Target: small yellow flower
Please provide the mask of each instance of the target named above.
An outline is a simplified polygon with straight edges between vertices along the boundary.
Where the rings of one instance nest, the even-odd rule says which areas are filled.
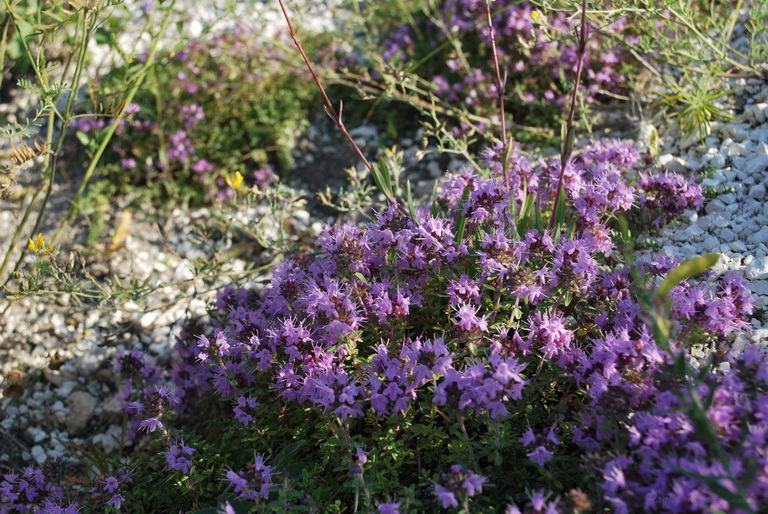
[[[225,180],[227,184],[231,188],[236,191],[240,189],[244,179],[240,171],[239,170],[234,172],[234,174],[225,176]]]
[[[538,21],[541,16],[541,13],[537,10],[535,10],[531,12],[531,18],[534,22]]]
[[[45,241],[44,236],[40,232],[35,239],[29,238],[28,249],[33,252],[40,253],[49,253],[53,251],[53,247],[45,247]]]

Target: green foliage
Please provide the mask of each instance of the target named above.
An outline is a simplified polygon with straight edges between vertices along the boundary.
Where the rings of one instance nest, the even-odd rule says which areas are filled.
[[[247,171],[272,166],[288,174],[292,165],[290,149],[296,135],[308,122],[309,106],[315,103],[317,97],[306,75],[298,71],[286,57],[282,46],[260,40],[254,31],[237,29],[227,33],[210,34],[168,53],[151,71],[149,79],[134,99],[140,110],[120,133],[108,160],[114,164],[106,174],[124,191],[139,186],[158,191],[155,196],[195,203],[209,200],[223,188],[222,177],[231,170],[242,170],[247,177]],[[91,103],[95,113],[122,89],[136,64],[130,62],[111,71],[100,83],[92,95]],[[214,170],[194,173],[194,164],[200,161],[208,162]],[[187,147],[180,158],[172,153],[182,135]],[[136,161],[136,167],[118,166],[122,158]],[[94,141],[100,138],[99,133],[88,136]]]

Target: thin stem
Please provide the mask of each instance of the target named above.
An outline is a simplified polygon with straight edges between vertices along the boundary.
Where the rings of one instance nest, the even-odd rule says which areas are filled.
[[[468,432],[465,426],[463,415],[459,411],[457,414],[457,419],[459,423],[460,428],[465,439],[470,457],[473,464],[475,470],[479,468],[478,462],[475,456],[471,440],[469,437]]]
[[[125,112],[126,107],[130,104],[137,93],[154,61],[157,46],[169,23],[173,7],[174,1],[169,5],[159,31],[152,42],[145,64],[137,74],[134,84],[126,97],[122,108],[120,112],[115,118],[105,134],[101,143],[90,162],[88,167],[85,172],[82,182],[76,194],[73,204],[64,220],[53,238],[52,243],[55,245],[59,240],[79,208],[83,194],[102,156],[110,142]]]
[[[509,167],[507,158],[508,148],[510,142],[507,137],[506,120],[504,100],[504,94],[506,79],[506,73],[504,80],[502,80],[494,31],[489,0],[485,0],[487,22],[490,34],[492,52],[494,62],[496,86],[499,99],[499,106],[501,127],[502,145],[502,168],[505,187],[509,189],[508,168]]]
[[[72,84],[72,88],[67,99],[66,105],[56,144],[49,161],[48,178],[48,182],[45,195],[31,234],[34,234],[38,229],[41,223],[49,201],[53,188],[56,174],[57,162],[57,158],[63,144],[67,128],[73,108],[85,64],[86,54],[91,32],[95,26],[96,21],[95,15],[90,27],[88,27],[87,18],[87,9],[84,8],[82,14],[82,41],[80,47]],[[47,142],[52,136],[53,120],[51,117],[49,120]],[[16,270],[21,262],[21,258],[16,265]]]
[[[353,147],[355,151],[366,167],[371,172],[372,166],[366,158],[345,127],[341,117],[342,104],[341,103],[338,114],[325,91],[297,36],[289,17],[288,13],[283,0],[278,0],[280,6],[293,40],[313,78],[323,98],[326,110],[331,118]]]
[[[577,54],[578,58],[575,80],[571,97],[570,108],[566,128],[565,141],[562,142],[563,146],[561,153],[561,167],[554,202],[553,212],[548,223],[548,229],[552,230],[558,214],[560,194],[564,194],[563,190],[563,183],[566,166],[572,152],[573,144],[573,127],[580,80],[583,68],[584,57],[586,52],[587,37],[586,16],[586,0],[582,0],[582,5],[581,20]]]

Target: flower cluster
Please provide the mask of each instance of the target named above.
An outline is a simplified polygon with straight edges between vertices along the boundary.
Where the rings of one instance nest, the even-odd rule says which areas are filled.
[[[87,507],[99,510],[109,506],[119,511],[123,505],[125,487],[131,480],[131,474],[122,469],[113,474],[96,476],[90,483],[89,493],[87,497],[79,486],[86,483],[84,479],[68,477],[68,473],[73,473],[75,469],[73,465],[65,463],[61,458],[48,458],[40,468],[27,467],[19,473],[4,474],[0,483],[0,513],[29,512],[39,512],[49,514],[76,514],[85,511]]]
[[[417,62],[421,56],[429,54],[429,63],[420,62],[419,71],[433,83],[435,95],[453,104],[490,108],[498,97],[491,48],[492,40],[487,23],[485,2],[474,0],[445,0],[438,3],[439,11],[432,16],[425,16],[414,13],[416,24],[411,19],[408,24],[396,26],[387,33],[381,46],[386,61],[412,59]],[[510,74],[508,91],[518,113],[530,104],[566,106],[567,91],[575,76],[578,59],[578,43],[574,37],[579,21],[561,11],[541,12],[529,3],[507,0],[494,2],[491,7],[496,53],[501,69]],[[585,103],[593,103],[607,93],[617,93],[625,81],[622,65],[630,56],[623,44],[609,43],[607,38],[592,38],[588,40],[585,58],[584,86],[580,92]],[[605,24],[589,23],[588,30],[620,34],[628,42],[638,39],[627,33],[628,19],[622,18]],[[442,53],[434,54],[435,46],[449,42],[461,48],[442,59]]]
[[[526,491],[484,487],[486,481],[515,488],[499,464],[478,466],[478,462],[513,462],[528,476],[557,472],[550,460],[585,465],[582,473],[559,474],[564,491],[530,495],[532,511],[589,505],[591,495],[621,510],[663,509],[655,499],[677,494],[685,511],[699,498],[715,501],[707,481],[712,478],[756,501],[764,494],[766,479],[746,473],[753,461],[762,466],[764,355],[751,348],[742,356],[719,356],[735,371],[712,371],[694,387],[699,397],[713,399],[706,409],[731,464],[724,466],[711,452],[690,417],[684,381],[668,371],[688,341],[725,344],[727,335],[744,326],[753,304],[742,279],[734,275],[682,282],[670,291],[669,318],[676,339],[665,349],[658,345],[640,300],[642,289],[635,276],[656,284],[678,263],[667,257],[616,266],[613,219],[621,212],[631,221],[644,219],[637,208],[651,195],[646,177],[659,176],[666,183],[689,183],[644,168],[640,154],[628,142],[600,141],[581,150],[568,163],[564,183],[568,200],[567,231],[549,231],[521,207],[531,197],[539,199],[541,216],[551,213],[559,165],[552,161],[527,159],[516,150],[509,153],[511,180],[525,183],[530,195],[518,195],[504,188],[498,148],[486,151],[491,177],[465,171],[448,179],[433,209],[418,209],[414,219],[394,204],[362,226],[347,224],[328,228],[318,240],[318,252],[292,254],[273,270],[270,285],[258,290],[228,287],[218,292],[213,327],[189,326],[179,337],[170,369],[151,370],[136,351],[117,358],[128,383],[123,394],[138,427],[165,433],[172,413],[193,421],[200,405],[226,405],[223,415],[233,430],[283,436],[280,443],[253,442],[255,452],[292,444],[314,423],[336,441],[332,455],[321,444],[309,449],[304,464],[323,474],[343,444],[353,456],[351,479],[364,483],[363,471],[404,488],[372,491],[409,499],[412,476],[431,473],[438,504],[448,508],[470,501],[489,508],[514,502]],[[254,501],[267,498],[275,471],[259,456],[241,472],[224,472],[235,493]],[[190,474],[193,449],[178,440],[166,452],[169,467]],[[438,475],[447,433],[456,433],[463,442],[450,448],[458,463],[448,475]],[[371,459],[361,449],[393,446],[393,433],[403,446],[391,455]],[[574,456],[574,451],[592,454],[587,463]],[[535,488],[547,486],[551,481],[533,479]],[[412,460],[394,460],[394,455],[413,455]],[[482,448],[489,458],[480,460],[475,453]],[[395,504],[380,497],[379,506]],[[690,206],[701,200],[692,194]]]
[[[458,465],[453,465],[450,472],[442,476],[443,485],[435,484],[434,489],[434,493],[444,509],[459,506],[457,498],[472,497],[483,492],[483,484],[488,480],[484,476],[477,474],[470,470],[465,469]]]
[[[293,55],[284,53],[282,45],[275,44],[283,35],[270,42],[251,28],[237,27],[229,31],[207,35],[169,53],[157,68],[157,88],[162,96],[160,102],[150,91],[140,90],[135,101],[124,108],[124,118],[119,120],[108,158],[126,185],[157,185],[162,181],[170,181],[187,188],[199,201],[228,200],[234,197],[234,190],[226,179],[227,174],[237,169],[242,170],[246,185],[267,188],[277,179],[274,169],[286,169],[291,163],[288,132],[304,123],[312,93],[304,76],[285,62]],[[112,122],[112,118],[90,113],[76,118],[71,125],[84,143],[95,141]],[[104,85],[105,94],[109,94],[109,80]]]
[[[99,477],[95,486],[91,488],[90,492],[91,498],[102,499],[106,499],[104,505],[112,507],[119,510],[122,504],[125,500],[121,493],[121,488],[127,483],[131,481],[131,474],[120,469],[115,475],[107,475]]]
[[[241,496],[255,501],[260,498],[267,499],[269,495],[269,488],[273,485],[271,477],[272,467],[264,464],[264,459],[260,454],[254,457],[254,463],[248,465],[246,469],[237,473],[231,470],[226,473],[226,478],[235,492]]]
[[[170,445],[165,455],[167,463],[169,469],[179,471],[184,474],[188,474],[190,469],[193,465],[193,462],[189,459],[197,450],[185,444],[183,440],[180,440]]]

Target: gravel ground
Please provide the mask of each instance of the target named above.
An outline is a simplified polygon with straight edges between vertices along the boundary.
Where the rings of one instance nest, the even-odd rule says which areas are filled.
[[[57,302],[32,298],[23,299],[2,315],[0,337],[0,470],[67,454],[69,445],[92,443],[106,452],[131,444],[122,437],[123,415],[115,395],[117,387],[110,359],[118,349],[138,348],[161,363],[170,359],[174,336],[185,319],[204,315],[216,288],[232,280],[229,275],[206,281],[194,277],[195,262],[238,249],[243,241],[234,239],[223,230],[205,230],[215,224],[208,209],[177,210],[162,218],[146,209],[132,213],[131,229],[122,249],[105,253],[106,242],[89,251],[80,247],[88,227],[80,226],[61,240],[70,241],[62,249],[62,256],[81,252],[89,271],[102,281],[116,276],[125,284],[132,278],[165,285],[144,298],[77,310],[64,298]],[[763,79],[732,79],[735,103],[723,106],[738,121],[714,124],[712,134],[701,144],[695,139],[682,140],[673,128],[663,135],[662,165],[677,171],[714,170],[703,185],[718,193],[699,213],[690,212],[682,223],[664,229],[657,240],[663,253],[685,257],[716,251],[724,255],[715,271],[737,270],[745,273],[756,296],[757,309],[752,320],[753,330],[737,335],[736,344],[749,340],[768,340],[768,205],[765,201],[768,182],[768,85]],[[315,192],[329,185],[333,190],[346,182],[345,168],[357,164],[353,154],[324,119],[319,119],[299,140],[296,151],[297,170],[291,188],[309,200],[288,217],[295,239],[312,235],[334,217],[313,200]],[[419,136],[399,141],[404,157],[405,178],[412,180],[417,196],[427,196],[442,172],[460,169],[463,161],[434,153],[420,160]],[[0,252],[17,224],[24,198],[0,204]],[[249,266],[268,263],[273,254],[253,251],[227,260],[227,272],[238,275]],[[375,126],[361,126],[351,132],[370,158],[381,138]],[[269,211],[262,205],[230,214],[240,224],[259,218],[269,219]],[[5,112],[31,108],[23,93],[0,107]],[[43,226],[53,228],[67,204],[53,204]],[[124,211],[123,205],[116,205],[105,224],[110,235]],[[63,199],[70,198],[72,183],[62,180],[52,196]],[[20,187],[35,187],[36,180],[32,171],[20,177]],[[283,21],[272,14],[261,13],[270,28]],[[253,285],[268,279],[263,273],[246,277]],[[319,28],[329,22],[319,15],[312,18]],[[17,381],[24,374],[24,387],[7,387]],[[312,6],[327,12],[320,0],[306,4]],[[185,28],[194,34],[196,24]]]
[[[747,340],[768,345],[768,205],[766,191],[768,187],[768,68],[761,77],[741,77],[729,79],[722,87],[733,92],[718,105],[733,121],[713,122],[711,133],[702,143],[698,137],[682,138],[674,126],[665,137],[660,162],[667,169],[684,172],[705,172],[703,187],[712,193],[701,212],[688,212],[682,223],[665,227],[656,239],[661,252],[685,259],[711,252],[720,253],[721,257],[713,271],[717,275],[730,271],[743,273],[755,298],[755,310],[750,321],[752,326],[735,337],[734,345],[741,348]],[[732,44],[739,51],[749,54],[748,40],[743,25],[736,25]]]

